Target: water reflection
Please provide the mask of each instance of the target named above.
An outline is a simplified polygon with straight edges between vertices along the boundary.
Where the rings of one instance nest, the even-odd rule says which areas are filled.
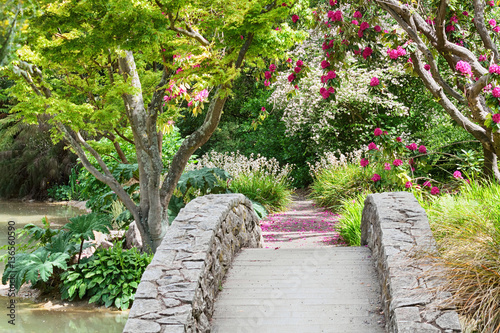
[[[107,333],[122,332],[129,312],[111,311],[107,309],[85,308],[77,308],[73,307],[62,310],[47,310],[32,302],[25,300],[19,300],[16,304],[16,313],[15,326],[8,323],[8,310],[9,298],[0,296],[0,332],[13,333],[28,333],[32,332],[41,333],[64,333],[68,332],[95,333],[105,332]],[[15,221],[16,229],[20,229],[30,223],[41,226],[41,219],[46,216],[53,228],[58,228],[68,222],[70,217],[86,213],[78,209],[70,206],[55,204],[0,201],[0,246],[6,245],[8,240],[7,235],[7,221]],[[0,274],[4,271],[3,263],[0,268]],[[0,255],[6,254],[6,250],[1,250]]]

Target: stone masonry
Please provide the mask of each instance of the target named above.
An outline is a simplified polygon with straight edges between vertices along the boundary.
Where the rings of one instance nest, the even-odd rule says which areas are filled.
[[[408,192],[394,192],[367,195],[362,216],[361,228],[362,232],[361,239],[362,245],[368,245],[372,251],[380,281],[387,331],[401,333],[425,333],[444,332],[449,333],[462,332],[457,312],[442,306],[444,300],[451,295],[436,288],[441,283],[431,262],[425,254],[435,252],[436,244],[431,231],[426,213],[412,194]]]
[[[208,195],[194,199],[182,210],[169,228],[151,263],[144,273],[136,293],[134,303],[130,311],[129,318],[123,331],[125,333],[171,333],[210,332],[210,320],[213,314],[215,298],[222,285],[222,281],[236,253],[243,247],[262,247],[262,237],[258,219],[254,212],[250,201],[242,194],[228,194],[224,195]]]

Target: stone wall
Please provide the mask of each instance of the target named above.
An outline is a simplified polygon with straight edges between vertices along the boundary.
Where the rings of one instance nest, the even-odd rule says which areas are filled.
[[[361,238],[362,245],[368,245],[372,251],[376,264],[382,291],[382,298],[386,320],[387,332],[408,333],[461,332],[458,314],[452,309],[448,309],[442,306],[443,301],[451,295],[438,290],[440,281],[433,265],[425,254],[435,252],[436,244],[431,231],[426,213],[412,194],[408,192],[393,192],[367,195],[363,212],[361,226],[362,233]]]
[[[141,278],[129,316],[123,333],[167,333],[210,332],[210,320],[213,313],[215,297],[222,285],[222,281],[236,253],[243,247],[262,247],[262,237],[258,219],[253,210],[250,201],[241,194],[229,194],[225,195],[210,195],[197,198],[192,201],[181,211],[168,230],[151,263]]]

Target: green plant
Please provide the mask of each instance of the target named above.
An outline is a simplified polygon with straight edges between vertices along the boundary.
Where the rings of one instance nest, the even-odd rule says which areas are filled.
[[[500,185],[491,183],[472,181],[470,185],[464,184],[457,195],[447,194],[426,203],[426,209],[434,235],[437,241],[440,255],[437,259],[437,263],[445,268],[443,276],[446,282],[446,286],[453,296],[450,301],[467,320],[472,329],[482,332],[500,332]]]
[[[129,308],[134,299],[135,291],[140,281],[142,275],[147,266],[151,261],[152,255],[139,253],[135,248],[128,250],[123,250],[120,243],[116,243],[112,248],[106,249],[98,249],[94,255],[89,261],[74,265],[72,269],[62,274],[61,278],[63,281],[61,288],[62,298],[72,300],[77,296],[81,299],[85,297],[90,297],[89,303],[94,303],[103,304],[108,307],[114,304],[117,308],[124,310]]]
[[[343,200],[341,209],[339,211],[340,217],[338,222],[335,227],[340,234],[342,238],[348,245],[355,246],[361,246],[361,221],[364,204],[367,194],[362,193],[355,195],[351,200],[351,198]]]
[[[318,170],[315,175],[313,183],[311,187],[312,190],[310,196],[318,205],[328,208],[336,212],[341,208],[343,202],[352,198],[358,193],[369,188],[369,184],[365,174],[364,170],[357,165],[345,162],[347,163],[332,164],[328,167]]]

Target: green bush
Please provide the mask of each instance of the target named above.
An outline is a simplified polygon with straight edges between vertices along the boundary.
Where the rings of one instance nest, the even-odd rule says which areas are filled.
[[[355,197],[357,193],[363,192],[369,188],[369,179],[360,166],[350,163],[344,163],[330,166],[319,170],[315,175],[313,183],[311,187],[312,190],[310,196],[319,206],[326,207],[335,212],[339,211],[344,201]]]
[[[447,194],[437,198],[425,204],[431,226],[438,244],[440,255],[437,262],[447,268],[444,278],[447,282],[446,286],[453,296],[450,300],[460,313],[466,317],[468,324],[472,330],[482,332],[498,332],[500,327],[500,185],[487,183],[482,184],[473,181],[470,185],[465,184],[458,195]]]
[[[361,221],[364,204],[367,194],[358,194],[352,199],[346,199],[342,201],[342,206],[339,212],[341,216],[338,222],[335,227],[340,234],[342,238],[348,245],[355,246],[361,246]]]
[[[72,300],[77,296],[81,299],[90,296],[89,303],[103,304],[108,307],[114,304],[117,308],[124,310],[130,307],[134,299],[136,289],[147,266],[151,262],[153,255],[147,254],[142,254],[135,248],[128,250],[123,250],[120,242],[116,243],[112,248],[106,249],[98,249],[94,255],[87,261],[73,266],[73,269],[62,274],[61,278],[63,282],[61,287],[62,299],[67,299]]]
[[[284,211],[291,202],[292,189],[285,178],[278,179],[273,176],[262,171],[252,171],[254,172],[242,174],[232,180],[230,184],[230,188],[233,192],[242,193],[251,200],[259,202],[265,207],[268,212]]]

